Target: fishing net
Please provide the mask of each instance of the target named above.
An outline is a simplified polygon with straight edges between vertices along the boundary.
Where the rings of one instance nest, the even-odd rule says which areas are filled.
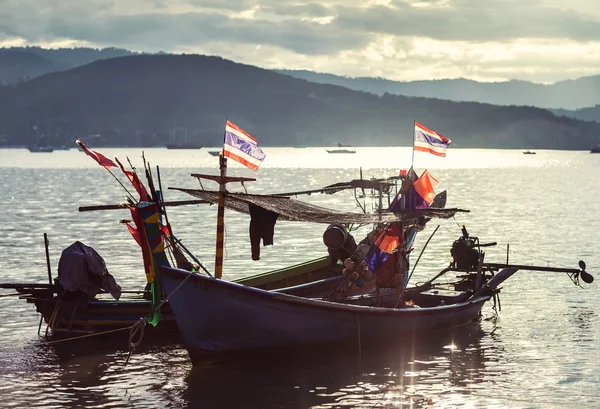
[[[469,212],[460,208],[444,209],[432,208],[426,209],[404,210],[396,212],[364,213],[346,212],[338,211],[304,202],[284,196],[263,195],[226,192],[225,201],[225,207],[243,213],[250,214],[249,205],[254,205],[278,214],[280,220],[297,221],[331,224],[336,223],[348,224],[355,223],[363,224],[374,223],[382,223],[402,221],[408,221],[422,217],[447,219],[452,217],[458,212]],[[174,190],[178,190],[211,203],[218,203],[218,191],[205,190],[201,189],[169,188]]]

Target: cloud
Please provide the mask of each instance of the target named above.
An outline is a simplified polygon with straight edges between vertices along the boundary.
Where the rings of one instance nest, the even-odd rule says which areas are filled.
[[[565,11],[552,7],[529,1],[487,0],[460,0],[444,2],[444,6],[415,7],[411,2],[398,0],[388,5],[376,5],[368,8],[338,7],[334,24],[344,31],[359,28],[366,32],[388,34],[403,37],[425,37],[438,40],[479,42],[512,40],[522,38],[569,39],[581,41],[600,41],[600,19],[572,10]]]
[[[55,10],[44,8],[36,13],[28,14],[18,10],[11,16],[0,15],[0,32],[8,36],[19,37],[31,43],[53,39],[73,38],[94,44],[134,47],[144,50],[171,50],[195,45],[199,47],[214,41],[260,45],[270,45],[307,55],[336,53],[350,48],[364,46],[367,38],[359,32],[342,31],[331,25],[297,18],[282,18],[278,20],[247,18],[240,18],[220,12],[199,10],[176,13],[159,10],[134,14],[115,14],[103,7],[83,7],[81,3],[75,3],[72,8],[63,6]],[[322,15],[324,8],[310,4],[302,6],[293,6],[287,11],[310,13]],[[256,5],[253,1],[237,0],[232,2],[233,11],[243,11],[244,7]],[[220,3],[216,1],[202,2],[202,6],[211,8]],[[280,6],[269,6],[270,10],[281,11]],[[200,2],[195,0],[193,5],[198,6]]]
[[[134,0],[122,1],[100,0],[0,0],[0,44],[83,44],[93,46],[113,46],[151,52],[158,51],[212,54],[268,68],[301,68],[354,76],[380,76],[401,80],[466,77],[481,80],[522,79],[549,81],[600,73],[600,9],[595,0],[430,0],[240,0]]]

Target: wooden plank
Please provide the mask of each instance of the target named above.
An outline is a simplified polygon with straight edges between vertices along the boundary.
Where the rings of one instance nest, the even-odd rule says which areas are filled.
[[[215,182],[219,183],[223,180],[221,176],[219,175],[197,174],[191,174],[192,177],[201,178],[215,181]],[[227,183],[232,182],[237,182],[256,181],[256,179],[255,178],[251,178],[231,176],[226,176],[224,179],[226,184]]]
[[[110,205],[101,205],[83,206],[79,207],[79,211],[82,212],[89,211],[106,210],[129,209],[130,205],[126,203],[120,203],[122,204]],[[164,202],[164,206],[174,207],[177,206],[191,205],[211,203],[211,202],[204,200],[194,200],[174,201]]]
[[[25,283],[0,283],[0,289],[25,289],[23,288],[31,289],[52,289],[56,287],[53,285],[47,284]]]
[[[574,273],[578,273],[582,270],[579,269],[554,267],[539,266],[527,265],[506,264],[496,263],[484,263],[484,266],[494,268],[516,268],[520,270],[540,271],[549,272]]]

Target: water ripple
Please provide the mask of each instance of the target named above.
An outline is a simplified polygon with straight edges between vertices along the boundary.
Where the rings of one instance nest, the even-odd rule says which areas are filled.
[[[36,335],[39,319],[32,305],[12,297],[0,299],[0,396],[10,396],[0,407],[28,407],[153,408],[157,407],[332,408],[595,408],[600,397],[600,306],[595,297],[594,283],[584,290],[574,287],[564,275],[520,271],[505,284],[501,296],[502,310],[498,316],[486,305],[481,321],[454,334],[363,351],[360,359],[354,350],[327,356],[273,356],[266,360],[191,367],[185,348],[148,337],[124,367],[128,352],[125,341],[48,345]],[[456,150],[444,161],[426,157],[418,165],[429,168],[449,192],[448,207],[466,207],[472,212],[444,222],[425,252],[414,274],[414,282],[423,281],[448,264],[450,243],[458,237],[462,223],[483,241],[498,241],[498,246],[486,248],[486,260],[505,260],[509,242],[511,262],[529,264],[552,263],[576,268],[578,259],[585,259],[589,273],[600,272],[600,204],[591,198],[600,197],[600,180],[593,177],[600,169],[597,156],[576,152],[538,151],[538,155],[522,155],[521,151]],[[39,157],[24,150],[0,150],[0,175],[5,200],[0,201],[0,211],[5,217],[0,245],[0,282],[48,282],[42,233],[49,233],[51,266],[54,276],[62,250],[78,239],[93,247],[104,257],[111,272],[125,289],[140,289],[145,283],[140,251],[119,220],[131,217],[126,210],[79,213],[78,206],[121,202],[125,195],[112,178],[79,151]],[[231,174],[258,178],[249,188],[256,194],[313,188],[358,177],[359,165],[366,177],[396,174],[399,165],[410,159],[410,150],[399,148],[395,157],[378,148],[368,148],[351,159],[333,158],[316,149],[289,150],[276,148],[257,174],[232,164]],[[289,260],[305,261],[323,255],[322,227],[278,221],[273,246],[261,247],[261,261],[251,262],[247,216],[226,212],[225,277],[232,279],[286,266]],[[215,207],[173,207],[169,215],[177,236],[212,269],[214,254]],[[202,150],[193,154],[150,149],[145,156],[161,162],[163,186],[197,187],[189,173],[215,173],[215,160]],[[353,195],[341,193],[327,196],[313,195],[302,199],[312,203],[355,211]],[[108,149],[107,154],[139,156],[136,150]],[[181,193],[166,190],[168,200],[189,199]],[[417,241],[415,251],[420,253],[427,231]]]

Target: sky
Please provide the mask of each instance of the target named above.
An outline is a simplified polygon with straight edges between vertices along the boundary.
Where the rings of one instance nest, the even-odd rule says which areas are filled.
[[[355,77],[380,77],[400,81],[464,78],[487,82],[517,79],[545,83],[600,74],[600,0],[307,0],[0,0],[0,47],[38,45],[46,47],[116,47],[147,52],[193,53],[220,56],[234,61],[267,68],[303,69]]]

